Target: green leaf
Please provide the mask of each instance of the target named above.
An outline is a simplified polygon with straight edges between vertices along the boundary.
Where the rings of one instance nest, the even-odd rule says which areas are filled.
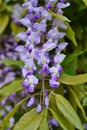
[[[87,105],[87,98],[84,98],[82,105],[84,107],[86,107]]]
[[[3,86],[0,90],[0,94],[5,96],[9,96],[10,95],[14,92],[16,92],[22,89],[22,85],[23,79],[16,79],[10,83],[7,84]]]
[[[8,122],[11,117],[14,116],[14,115],[18,109],[21,105],[22,104],[28,99],[26,98],[24,99],[17,104],[15,106],[5,117],[2,122],[1,127],[2,129],[0,130],[4,130],[4,129]]]
[[[66,36],[73,42],[75,46],[77,46],[77,42],[75,37],[75,33],[74,32],[69,24],[69,23],[66,22],[67,28],[66,32]]]
[[[0,18],[0,36],[1,34],[5,29],[9,21],[9,16],[7,15],[1,15]]]
[[[60,113],[56,112],[50,108],[48,109],[50,110],[54,117],[58,122],[63,129],[64,130],[74,130],[74,128],[70,122],[59,112]]]
[[[78,97],[74,91],[70,88],[69,91],[70,89],[70,94],[72,94],[72,95],[74,99],[74,100],[81,111],[82,114],[84,119],[85,119],[86,122],[87,120],[87,118],[84,110],[80,102]]]
[[[19,60],[6,59],[2,60],[0,60],[0,61],[6,65],[7,66],[18,66],[19,67],[24,65],[23,61]]]
[[[62,65],[67,64],[71,62],[77,57],[85,53],[86,52],[87,52],[85,49],[84,51],[83,51],[76,53],[70,54],[67,56],[66,57],[62,63]]]
[[[49,130],[47,119],[47,111],[45,111],[43,118],[41,122],[38,130]]]
[[[59,94],[55,94],[57,106],[58,108],[61,112],[69,121],[70,122],[78,129],[81,130],[83,130],[83,127],[81,121],[79,117],[71,105],[68,101],[69,100],[66,100],[63,96]]]
[[[58,80],[59,82],[67,85],[75,85],[82,84],[87,82],[87,74],[83,74],[72,76],[71,76],[67,74],[61,74],[60,78]]]
[[[24,114],[15,126],[13,130],[37,130],[43,118],[44,112],[43,110],[42,112],[38,114],[36,111],[36,109],[32,109],[32,110]]]
[[[0,3],[0,12],[4,11],[7,7],[7,4],[5,3]],[[0,2],[1,2],[1,1],[0,0]]]
[[[83,101],[86,96],[84,92],[83,91],[82,89],[81,91],[80,85],[75,85],[77,86],[73,86],[73,89],[76,94],[79,98],[81,102]]]
[[[0,0],[0,5],[2,2],[2,0]]]
[[[64,21],[70,22],[70,20],[66,17],[60,14],[57,14],[53,12],[50,10],[49,9],[49,13],[50,13],[55,17]]]
[[[25,27],[20,27],[14,23],[12,21],[11,25],[12,31],[14,36],[17,41],[19,41],[19,39],[15,36],[20,32],[24,32],[25,31]]]
[[[87,7],[87,0],[82,0],[85,4]]]

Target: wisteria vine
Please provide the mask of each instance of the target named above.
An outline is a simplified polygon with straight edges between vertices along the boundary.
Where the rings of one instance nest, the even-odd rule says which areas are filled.
[[[64,22],[64,21],[53,17],[49,10],[51,10],[57,14],[63,14],[63,9],[69,6],[71,4],[62,0],[59,1],[55,0],[45,0],[42,2],[42,6],[39,0],[27,0],[22,6],[22,7],[27,9],[27,15],[23,18],[18,21],[22,24],[22,25],[26,27],[26,32],[21,32],[16,36],[26,44],[16,47],[16,51],[18,51],[20,55],[21,59],[24,63],[24,67],[22,68],[22,72],[23,76],[25,79],[22,85],[23,85],[24,88],[27,88],[28,93],[30,93],[34,92],[36,87],[39,83],[40,82],[42,82],[41,92],[42,94],[42,101],[36,101],[35,100],[35,96],[32,96],[27,105],[29,107],[33,105],[36,102],[37,106],[37,112],[41,112],[43,106],[47,107],[49,104],[48,90],[48,86],[45,85],[45,80],[48,79],[49,79],[49,83],[51,88],[58,88],[60,84],[58,81],[58,79],[62,70],[61,62],[64,60],[65,56],[62,52],[68,44],[67,42],[62,42],[64,38],[65,34],[65,29],[66,31],[67,27]],[[37,75],[41,76],[40,77],[40,79],[36,77],[38,77]]]

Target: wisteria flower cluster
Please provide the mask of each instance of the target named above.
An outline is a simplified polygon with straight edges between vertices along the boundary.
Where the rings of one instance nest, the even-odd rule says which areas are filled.
[[[13,50],[18,46],[18,44],[13,37],[13,36],[4,35],[1,39],[0,37],[0,43],[4,43],[3,44],[0,49],[0,88],[7,83],[13,81],[18,73],[18,75],[20,75],[20,71],[19,70],[15,70],[15,72],[13,68],[9,66],[5,66],[2,61],[6,59],[7,58],[9,58],[15,60],[19,59],[19,57],[18,53]]]
[[[18,75],[20,75],[20,70],[16,70],[9,66],[5,66],[2,61],[6,59],[7,58],[14,59],[12,60],[17,60],[19,58],[18,53],[14,51],[14,48],[18,46],[18,44],[13,37],[14,36],[9,35],[5,35],[1,38],[0,39],[0,43],[4,43],[0,46],[0,88],[2,88],[4,84],[5,86],[5,84],[10,82],[13,81],[16,77]],[[14,105],[14,101],[17,103],[17,101],[13,99],[15,99],[16,95],[16,93],[13,93],[13,94],[3,99],[0,103],[0,125],[3,119],[12,108],[11,103],[13,103]],[[11,128],[14,124],[15,120],[12,116],[12,119],[11,117],[9,121],[9,125]]]
[[[26,88],[27,88],[28,93],[30,93],[34,92],[35,89],[39,82],[42,82],[42,86],[41,91],[43,94],[43,103],[39,102],[38,103],[37,108],[37,112],[41,112],[42,107],[42,103],[44,106],[48,106],[49,105],[48,90],[48,86],[45,85],[45,80],[49,79],[49,84],[51,88],[58,88],[60,84],[58,81],[58,79],[62,70],[61,62],[64,60],[65,56],[66,55],[61,52],[64,50],[68,43],[66,42],[62,42],[64,38],[65,34],[65,31],[67,28],[63,21],[59,19],[53,17],[51,13],[50,14],[50,10],[55,11],[55,13],[59,14],[63,14],[63,9],[69,6],[70,4],[64,0],[59,0],[61,1],[55,0],[43,0],[42,4],[41,2],[37,0],[27,0],[22,6],[22,7],[27,9],[27,15],[23,18],[18,21],[27,28],[26,32],[21,32],[16,36],[21,40],[25,42],[24,46],[22,45],[18,46],[15,50],[19,52],[21,59],[22,60],[23,60],[25,65],[24,66],[22,69],[22,72],[23,76],[25,79],[23,83],[23,87]],[[35,102],[35,98],[33,95],[26,106],[32,106]],[[40,79],[36,78],[38,77],[37,75],[41,76],[40,77]]]

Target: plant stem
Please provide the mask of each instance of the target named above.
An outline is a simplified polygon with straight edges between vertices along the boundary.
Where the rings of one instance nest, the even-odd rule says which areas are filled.
[[[44,94],[45,84],[44,73],[42,76],[42,86],[43,98],[43,105],[44,103],[45,98],[44,100]]]

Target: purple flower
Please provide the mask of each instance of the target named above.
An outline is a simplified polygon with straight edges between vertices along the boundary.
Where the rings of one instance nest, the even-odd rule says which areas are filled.
[[[61,8],[62,9],[67,7],[70,6],[70,3],[67,2],[66,4],[60,2],[57,4],[57,8]]]
[[[28,80],[29,79],[25,79],[22,84],[23,87],[27,87],[29,85]]]
[[[27,77],[22,84],[24,88],[25,87],[28,87],[28,92],[34,92],[34,88],[38,83],[38,79],[33,75],[28,75]]]
[[[57,44],[56,40],[54,43],[52,40],[53,39],[49,39],[48,41],[44,43],[43,47],[44,51],[50,51],[55,48],[56,48]]]
[[[46,32],[46,28],[47,24],[46,26],[46,20],[43,20],[39,23],[35,23],[33,26],[35,30],[36,28],[36,31],[39,31]]]
[[[27,107],[31,107],[34,103],[35,101],[35,97],[31,97],[27,104]]]
[[[30,58],[26,60],[25,63],[26,64],[25,67],[29,69],[27,70],[33,71],[31,70],[36,70],[36,67],[33,60],[34,59],[30,59]]]
[[[21,24],[27,27],[31,26],[31,22],[28,18],[24,17],[26,18],[23,18],[20,20],[19,21]]]
[[[47,95],[45,98],[45,106],[48,107],[49,105],[49,99]]]
[[[34,87],[36,86],[32,85],[29,85],[28,88],[28,92],[30,93],[34,92]]]
[[[40,43],[40,41],[41,37],[40,39],[40,33],[38,32],[34,32],[32,31],[30,35],[29,34],[27,41],[28,39],[30,43],[35,44],[33,43],[38,44]]]
[[[42,13],[42,17],[43,19],[51,21],[52,20],[52,16],[47,10],[43,10]]]
[[[54,58],[54,62],[57,64],[59,64],[64,60],[65,56],[64,54],[60,54],[58,52]]]
[[[58,52],[60,52],[65,49],[68,44],[67,42],[64,42],[58,45]]]
[[[49,2],[48,4],[47,2],[46,8],[48,9],[52,9],[52,5],[53,6],[51,2]]]
[[[66,1],[64,0],[60,0],[61,3],[64,3]]]
[[[63,32],[58,32],[58,30],[59,29],[56,28],[52,29],[48,32],[47,37],[48,40],[50,38],[54,40],[58,40],[64,37],[65,35],[65,33]]]
[[[49,80],[50,85],[52,88],[56,88],[59,87],[60,83],[52,79]]]
[[[43,67],[43,71],[47,73],[49,72],[49,67],[46,63]]]
[[[24,41],[26,41],[27,37],[27,34],[24,32],[20,32],[17,36],[18,38]]]
[[[64,60],[65,56],[63,53],[61,53],[65,48],[67,45],[67,43],[66,42],[62,42],[62,44],[60,39],[64,38],[65,34],[65,31],[67,28],[63,20],[58,19],[53,17],[51,13],[47,10],[51,9],[55,11],[55,13],[63,14],[63,10],[62,9],[67,7],[70,5],[67,1],[67,3],[64,3],[64,0],[60,0],[60,2],[57,2],[57,0],[46,0],[44,1],[44,5],[40,6],[38,2],[38,0],[27,0],[22,6],[25,8],[27,8],[28,13],[25,17],[20,20],[20,23],[26,27],[28,27],[27,28],[26,32],[22,32],[18,34],[19,39],[25,41],[25,45],[24,46],[20,46],[16,48],[16,51],[18,51],[22,60],[24,61],[24,65],[22,69],[22,72],[23,76],[25,79],[22,85],[24,86],[22,87],[26,87],[28,92],[31,93],[35,91],[35,86],[40,82],[38,81],[44,82],[45,79],[51,76],[51,80],[50,78],[49,81],[50,87],[55,88],[59,87],[60,83],[58,81],[59,76],[63,69],[62,70],[61,62]],[[48,94],[46,96],[45,91],[46,88],[47,91],[47,89],[46,85],[44,90],[41,88],[43,95],[45,98],[45,100],[43,106],[44,107],[49,105],[49,101]],[[38,113],[41,112],[42,108],[41,104],[42,104],[42,100],[41,102],[38,99],[37,111]],[[34,102],[34,98],[31,98],[28,103],[27,105],[30,106],[32,106]],[[35,74],[37,74],[41,76],[40,80],[36,78]],[[63,29],[62,30],[62,31],[59,30]],[[44,78],[41,77],[43,76]]]
[[[40,65],[44,65],[49,63],[50,62],[48,57],[47,59],[47,56],[45,52],[41,51],[39,52],[38,53],[37,59],[38,61],[39,66]]]
[[[53,118],[52,120],[52,124],[57,127],[59,125],[57,121]]]
[[[67,29],[67,27],[64,22],[65,21],[55,18],[53,22],[53,27],[55,27],[65,30]]]
[[[32,6],[32,7],[36,7],[37,6],[38,0],[32,0],[28,1],[22,5],[23,8],[27,8],[28,6],[28,8]]]
[[[58,76],[59,78],[59,67],[55,66],[54,66],[49,69],[51,74],[54,74]]]
[[[42,110],[41,104],[38,104],[37,107],[37,111],[39,114]]]

